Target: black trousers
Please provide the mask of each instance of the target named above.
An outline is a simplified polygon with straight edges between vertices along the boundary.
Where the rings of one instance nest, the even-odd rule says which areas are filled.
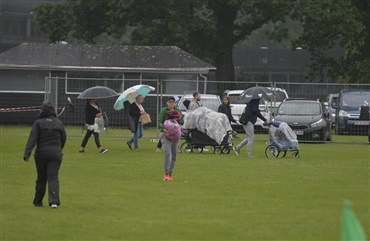
[[[99,138],[99,133],[93,132],[95,131],[87,130],[86,134],[82,142],[81,146],[84,147],[87,145],[88,141],[92,134],[94,135],[94,137],[97,148],[100,148],[101,146]]]
[[[59,190],[59,182],[58,177],[59,171],[62,161],[62,152],[60,148],[49,148],[46,150],[37,150],[35,153],[35,160],[37,172],[37,176],[35,192],[35,197],[33,203],[36,206],[42,206],[44,197],[46,192],[46,187],[48,183],[48,201],[49,205],[54,204],[60,205]]]
[[[162,148],[162,143],[160,139],[157,145],[157,148]]]

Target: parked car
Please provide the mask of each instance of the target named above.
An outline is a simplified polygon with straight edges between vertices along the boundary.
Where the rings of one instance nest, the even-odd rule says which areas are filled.
[[[282,102],[274,116],[274,121],[279,121],[286,122],[296,134],[298,140],[312,140],[327,141],[331,141],[332,138],[331,133],[331,124],[328,112],[325,107],[321,102],[317,100],[295,99],[287,99],[283,102]]]
[[[199,102],[201,106],[204,106],[217,112],[218,110],[219,105],[221,104],[221,100],[219,96],[218,95],[206,94],[201,94],[201,98],[200,102]],[[183,96],[182,96],[179,102],[179,107],[182,112],[183,116],[186,113],[187,109],[184,104],[184,100],[186,100],[186,99],[191,101],[193,99],[193,95],[191,94],[187,94]]]
[[[339,93],[332,93],[328,95],[324,103],[324,104],[327,109],[328,110],[332,125],[333,127],[335,124],[335,120],[336,112],[335,114],[337,107],[337,103],[339,95]]]
[[[368,130],[367,130],[370,123],[369,114],[370,94],[370,90],[345,89],[340,92],[338,99],[338,105],[336,111],[336,123],[335,130],[336,134],[351,133],[366,134]],[[363,109],[362,114],[361,112],[362,107]]]
[[[279,88],[274,88],[268,87],[266,88],[271,90],[271,91],[275,93],[271,101],[267,101],[267,105],[270,111],[270,113],[272,113],[276,112],[276,111],[280,105],[285,99],[289,98],[288,94],[285,89]]]
[[[238,121],[246,106],[246,101],[242,99],[239,99],[239,96],[245,91],[243,90],[228,90],[224,91],[223,96],[227,96],[230,100],[231,111],[234,119]],[[260,102],[259,108],[261,112],[261,113],[265,118],[269,120],[270,119],[270,115],[269,110],[267,103],[264,99],[261,99]],[[258,117],[257,119],[257,123],[256,121],[255,126],[259,127],[263,127],[263,123]],[[232,123],[233,126],[238,127],[242,125],[236,123]]]

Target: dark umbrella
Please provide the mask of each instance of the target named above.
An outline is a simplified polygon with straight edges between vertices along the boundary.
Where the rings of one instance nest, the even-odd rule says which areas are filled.
[[[262,87],[256,86],[246,89],[239,97],[239,99],[246,100],[244,101],[248,102],[253,99],[259,99],[263,98],[266,100],[271,100],[274,94],[271,90],[265,87]]]
[[[112,89],[108,87],[102,86],[94,86],[96,87],[92,87],[85,90],[76,98],[81,99],[99,99],[117,96],[120,95]]]

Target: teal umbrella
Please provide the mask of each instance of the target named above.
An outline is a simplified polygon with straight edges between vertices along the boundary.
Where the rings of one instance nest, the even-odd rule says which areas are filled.
[[[117,99],[114,105],[114,109],[118,111],[124,109],[124,102],[129,101],[127,102],[131,103],[135,102],[136,99],[135,98],[139,95],[145,96],[150,92],[155,90],[155,88],[151,86],[147,85],[135,85],[125,90]]]

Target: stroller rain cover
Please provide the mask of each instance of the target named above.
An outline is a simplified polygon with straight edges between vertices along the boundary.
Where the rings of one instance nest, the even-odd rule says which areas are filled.
[[[270,142],[272,141],[271,140],[280,148],[284,150],[291,149],[297,150],[299,147],[297,137],[293,130],[291,129],[287,123],[284,122],[272,121],[269,129],[270,135]]]
[[[227,132],[232,130],[230,123],[227,116],[225,114],[216,112],[208,108],[204,107],[200,107],[192,111],[186,113],[184,117],[184,122],[183,129],[197,129],[202,132],[206,134],[220,145],[227,134]]]

